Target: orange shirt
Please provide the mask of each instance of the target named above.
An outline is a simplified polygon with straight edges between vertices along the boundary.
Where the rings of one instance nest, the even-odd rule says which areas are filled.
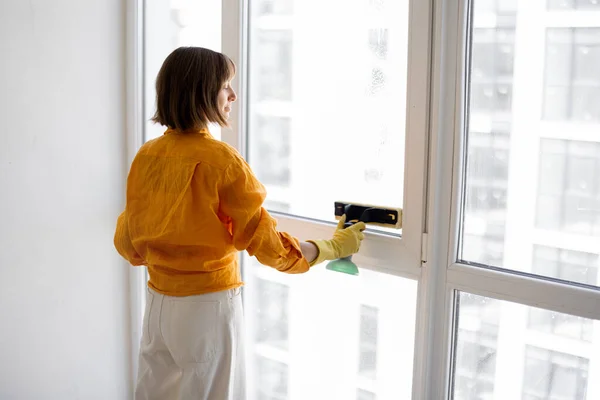
[[[149,274],[149,286],[157,292],[173,296],[187,296],[231,289],[242,285],[237,252],[245,250],[263,264],[288,273],[304,273],[310,268],[301,251],[299,241],[288,234],[276,231],[276,221],[262,206],[266,194],[264,186],[256,179],[249,166],[234,148],[213,138],[207,130],[184,133],[168,129],[164,135],[143,145],[132,163],[127,182],[127,199],[125,211],[118,218],[114,242],[117,251],[133,265],[147,265]]]

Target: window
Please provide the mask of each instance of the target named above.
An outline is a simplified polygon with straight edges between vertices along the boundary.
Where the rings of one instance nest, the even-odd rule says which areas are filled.
[[[257,62],[257,81],[261,83],[255,87],[257,94],[257,101],[276,100],[283,100],[288,101],[292,99],[292,73],[293,51],[292,31],[288,30],[258,30],[256,42]]]
[[[293,0],[263,0],[259,2],[259,3],[257,8],[260,16],[279,15],[290,15],[293,11]]]
[[[459,309],[461,317],[458,329],[458,342],[455,372],[454,394],[456,399],[485,399],[494,394],[496,362],[496,351],[498,346],[499,308],[499,302],[479,296],[463,293],[460,299]]]
[[[537,75],[530,63],[519,63],[513,55],[515,43],[520,42],[513,26],[510,42],[494,46],[506,46],[500,53],[507,55],[497,68],[499,57],[494,57],[489,44],[499,42],[490,35],[500,28],[479,28],[477,24],[489,11],[482,11],[476,1],[474,12],[473,43],[470,67],[470,93],[463,222],[460,257],[464,262],[529,272],[533,270],[531,263],[524,261],[530,258],[535,245],[544,245],[544,240],[536,230],[550,231],[593,237],[600,234],[600,176],[597,172],[600,158],[600,137],[588,136],[589,142],[570,138],[552,139],[543,136],[543,129],[550,130],[553,126],[541,125],[537,133],[528,128],[532,123],[521,105],[518,110],[497,103],[486,103],[476,93],[479,89],[479,83],[485,80],[503,79],[512,86],[517,78],[521,83],[522,98],[533,99],[527,92],[527,81]],[[549,56],[539,59],[545,67],[544,91],[564,75],[560,66],[574,65],[582,80],[576,81],[593,88],[587,64],[579,61],[579,56],[569,50],[554,59]],[[589,42],[593,30],[589,28],[548,29],[547,41],[552,43],[559,31],[573,36],[577,31],[581,42],[585,30]],[[517,166],[531,165],[536,159],[538,164],[530,181],[521,178],[528,175]],[[523,241],[526,229],[507,230],[510,224],[530,228],[532,242]],[[561,276],[545,270],[545,276],[561,279],[567,278],[568,274]],[[580,278],[577,282],[598,285],[594,276],[592,280]],[[527,99],[530,114],[534,115],[535,103]],[[508,25],[515,25],[517,13],[512,13],[512,22],[505,21]],[[516,258],[511,261],[506,259],[507,252],[514,253]],[[531,205],[531,214],[525,212],[527,203]],[[519,149],[520,158],[513,155],[515,149]],[[536,190],[523,190],[524,184]],[[534,215],[534,221],[528,220],[528,215]],[[511,246],[511,240],[522,242]],[[586,104],[600,104],[586,100]],[[577,136],[575,127],[571,136]],[[546,50],[551,53],[551,46]]]
[[[151,119],[156,109],[155,98],[155,80],[159,70],[168,54],[179,46],[199,46],[218,51],[222,50],[221,32],[222,0],[157,0],[138,2],[143,4],[143,21],[138,22],[143,26],[143,41],[137,45],[143,48],[143,61],[139,64],[144,67],[141,74],[143,78],[142,86],[143,104],[140,108],[143,112],[141,120],[143,129],[142,136],[145,141],[153,139],[163,134],[165,130],[162,126],[152,123]],[[221,129],[217,126],[211,126],[211,132],[215,137],[220,138]],[[206,14],[214,17],[209,19],[203,18]]]
[[[356,400],[376,400],[376,397],[374,393],[359,389],[357,392]]]
[[[256,339],[256,343],[265,343],[269,345],[283,349],[288,348],[289,334],[288,310],[289,304],[289,288],[281,284],[262,279],[258,279],[256,283],[258,299],[255,318],[257,322]]]
[[[309,274],[290,276],[260,265],[256,260],[245,256],[246,272],[245,307],[246,313],[255,310],[247,322],[255,334],[249,345],[249,386],[264,393],[277,391],[271,390],[265,391],[258,375],[268,367],[271,371],[269,379],[278,382],[279,387],[283,387],[283,382],[290,382],[285,392],[291,397],[312,398],[371,398],[382,399],[409,398],[412,386],[412,363],[415,326],[411,322],[415,319],[417,286],[412,280],[361,269],[359,277],[334,273],[317,267]],[[397,304],[402,304],[402,309],[395,308]]]
[[[537,309],[531,309],[528,318],[529,324],[529,328],[533,330],[589,342],[592,342],[593,326],[592,321],[587,319],[566,314],[562,314],[550,311]]]
[[[289,213],[290,211],[290,207],[289,203],[272,200],[266,200],[264,204],[265,208],[273,210],[277,210],[284,213]]]
[[[547,30],[546,41],[546,60],[544,100],[544,118],[549,120],[600,121],[600,78],[597,73],[600,68],[600,28],[553,28]]]
[[[368,0],[369,6],[369,11],[374,11],[380,13],[384,11],[385,11],[386,0]]]
[[[526,351],[525,374],[523,389],[523,398],[530,400],[546,399],[550,400],[567,399],[585,399],[588,376],[588,360],[581,357],[576,357],[565,354],[529,346]]]
[[[501,18],[505,16],[512,18],[517,10],[517,0],[478,0],[475,5],[477,12],[476,18],[482,15],[491,14],[497,17]]]
[[[454,399],[516,398],[531,399],[586,399],[586,392],[589,361],[594,359],[589,342],[583,342],[581,336],[569,336],[584,347],[579,348],[571,342],[556,340],[565,334],[558,331],[575,321],[580,326],[585,326],[591,329],[592,321],[584,318],[577,319],[563,313],[552,313],[539,309],[461,292],[459,299],[459,317],[457,341],[457,353],[454,377]],[[554,330],[540,328],[532,316],[550,317],[557,320]],[[551,340],[538,334],[526,335],[526,316],[529,316],[529,328],[555,336]],[[586,354],[585,357],[561,352],[556,349],[570,349],[574,352]],[[523,389],[522,397],[518,392],[521,380]]]
[[[600,177],[598,173],[600,166],[600,143],[565,140],[542,139],[540,149],[540,159],[539,186],[537,198],[536,227],[544,229],[548,229],[577,234],[596,236],[600,235]]]
[[[278,219],[280,229],[292,232],[299,237],[318,238],[331,233],[317,232],[323,221],[332,222],[334,201],[349,201],[393,207],[403,207],[406,124],[408,31],[408,3],[380,1],[355,2],[339,6],[332,2],[311,2],[298,2],[282,11],[266,13],[260,2],[249,2],[247,57],[247,130],[242,132],[250,165],[267,189],[267,207]],[[334,273],[320,266],[301,276],[287,276],[261,266],[252,258],[244,257],[247,307],[257,307],[265,299],[268,308],[277,308],[264,295],[266,281],[274,284],[268,292],[281,285],[287,288],[287,344],[273,349],[263,339],[251,344],[251,353],[256,357],[268,357],[288,366],[289,398],[352,398],[381,400],[410,397],[412,386],[413,352],[417,287],[415,279],[388,272],[411,265],[389,253],[388,246],[379,255],[365,260],[358,255],[353,259],[361,268],[359,278]],[[274,329],[284,318],[273,313],[273,319],[253,317],[248,321],[257,332]],[[382,241],[402,242],[401,231],[375,227]],[[404,304],[400,313],[394,306]]]
[[[289,383],[288,380],[288,368],[285,364],[264,358],[258,358],[256,366],[257,370],[256,378],[258,379],[258,391],[257,400],[283,400],[287,399],[289,395],[288,390]]]
[[[473,131],[470,136],[468,162],[468,173],[466,191],[466,211],[464,226],[465,243],[463,249],[463,255],[464,259],[483,264],[498,266],[503,265],[503,252],[506,218],[507,197],[508,192],[509,143],[510,137],[507,131],[498,130],[497,132],[479,132]]]
[[[600,255],[536,245],[534,248],[533,273],[543,276],[550,276],[570,282],[594,285],[598,283],[598,265],[600,265]],[[584,318],[538,309],[531,309],[528,318],[530,329],[585,341],[592,342],[593,328],[592,321]]]
[[[508,193],[508,172],[510,149],[512,94],[514,67],[514,60],[516,9],[510,2],[481,1],[476,4],[478,13],[493,15],[496,22],[494,27],[474,27],[472,38],[471,87],[470,111],[471,113],[468,155],[467,159],[466,208],[464,224],[464,241],[462,258],[471,262],[499,266],[503,264],[503,251],[506,219],[506,204]]]
[[[549,276],[575,283],[581,283],[589,285],[596,285],[598,282],[598,268],[600,265],[600,256],[596,254],[537,245],[535,244],[533,258],[533,273],[544,276]]]
[[[344,6],[344,14],[333,4],[313,5],[320,10],[315,13],[311,5],[286,8],[286,13],[272,13],[267,19],[263,14],[261,3],[249,3],[249,38],[248,118],[250,122],[247,139],[250,164],[265,180],[270,200],[288,203],[291,214],[331,221],[333,202],[351,198],[361,203],[401,207],[403,201],[405,105],[407,58],[407,3],[383,2],[371,3],[364,1]],[[360,148],[360,161],[345,166],[343,170],[332,166],[331,161],[358,153]],[[386,14],[379,13],[379,7],[384,7]],[[309,192],[319,196],[305,196]]]
[[[360,313],[360,327],[359,346],[360,350],[359,369],[359,374],[368,377],[372,379],[376,378],[377,368],[378,318],[378,313],[376,308],[362,305]]]
[[[266,116],[258,115],[256,119],[255,137],[254,139],[250,158],[253,164],[255,174],[263,184],[284,187],[288,187],[291,183],[290,158],[291,156],[291,119],[288,117]]]
[[[545,6],[534,1],[473,1],[465,10],[468,47],[463,56],[463,93],[464,115],[459,137],[464,149],[458,156],[462,179],[456,215],[459,225],[456,236],[457,263],[449,267],[447,274],[455,299],[451,395],[455,399],[587,399],[599,389],[588,378],[589,366],[597,361],[598,314],[593,318],[572,314],[573,307],[562,307],[570,296],[581,304],[592,305],[585,295],[598,296],[598,271],[600,252],[597,245],[600,217],[600,129],[597,94],[600,60],[597,56],[599,20],[590,24],[584,15],[558,11],[557,2],[547,3],[553,12],[548,14]],[[579,8],[584,2],[571,2],[566,8]],[[499,4],[507,6],[500,12]]]
[[[496,114],[510,113],[512,104],[512,84],[514,49],[514,22],[514,18],[506,18],[506,25],[493,28],[478,28],[474,32],[472,76],[472,98],[471,103],[473,112],[484,112]]]
[[[547,6],[549,10],[563,10],[567,9],[584,10],[600,10],[600,1],[596,0],[547,0]]]

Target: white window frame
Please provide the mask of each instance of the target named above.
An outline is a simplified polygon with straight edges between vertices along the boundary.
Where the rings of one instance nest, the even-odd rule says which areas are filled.
[[[422,67],[430,64],[432,25],[432,1],[411,0],[409,18],[405,149],[411,149],[405,155],[403,216],[403,230],[401,239],[375,233],[368,233],[359,253],[352,258],[363,268],[419,281],[418,309],[428,302],[434,294],[422,282],[427,273],[422,267],[427,258],[427,233],[425,229],[426,207],[426,186],[428,169],[427,156],[429,133],[430,69]],[[246,125],[248,108],[246,95],[248,55],[246,46],[248,35],[248,1],[222,0],[222,15],[233,17],[223,19],[222,38],[222,51],[233,59],[238,67],[238,76],[232,84],[238,95],[238,106],[233,109],[230,117],[232,129],[222,131],[222,140],[237,148],[242,154],[246,154]],[[417,313],[413,375],[413,398],[420,398],[419,391],[428,387],[423,370],[428,367],[424,361],[430,345],[426,331],[433,328],[428,321],[428,313]],[[334,225],[275,212],[271,213],[277,217],[279,230],[291,232],[301,240],[317,237],[330,237],[334,231]],[[394,265],[390,268],[388,260],[394,260]]]
[[[449,399],[452,379],[451,362],[456,330],[457,316],[454,309],[456,290],[492,298],[597,320],[600,320],[600,291],[516,274],[511,272],[484,268],[458,263],[458,254],[463,198],[465,142],[466,136],[465,130],[467,74],[467,53],[470,45],[467,41],[469,18],[469,0],[435,0],[435,26],[433,59],[431,132],[428,231],[433,233],[430,238],[428,262],[429,276],[421,281],[429,288],[428,307],[426,313],[430,315],[429,328],[424,330],[429,335],[428,350],[418,352],[428,360],[423,370],[420,391],[413,393],[413,398],[434,399]],[[592,368],[598,368],[599,360],[592,360]]]
[[[429,70],[419,67],[428,63],[429,49],[430,26],[421,22],[430,20],[430,3],[426,1],[411,1],[409,23],[409,57],[407,91],[406,137],[405,142],[406,148],[412,150],[406,152],[404,177],[403,228],[401,238],[371,232],[367,233],[367,239],[361,247],[361,252],[352,258],[363,267],[381,272],[413,279],[420,279],[423,256],[422,245],[423,241],[426,194],[425,185],[427,170],[426,160],[428,121],[428,94]],[[238,75],[232,84],[238,96],[237,104],[230,115],[231,129],[222,131],[222,140],[237,148],[242,154],[246,154],[246,116],[248,108],[246,92],[248,63],[247,47],[248,29],[248,1],[222,0],[222,13],[223,17],[222,36],[222,51],[233,59],[238,67]],[[281,213],[273,212],[278,221],[278,228],[284,231],[293,232],[295,236],[302,240],[318,237],[330,237],[336,226],[329,223],[322,223]],[[389,260],[394,260],[394,266],[389,266]]]
[[[144,125],[143,54],[144,39],[143,22],[143,0],[127,0],[125,7],[126,17],[125,37],[126,35],[126,60],[125,72],[126,80],[126,131],[124,140],[126,151],[126,166],[129,167],[144,139]],[[147,277],[144,269],[130,267],[129,273],[130,323],[129,327],[130,337],[130,367],[129,371],[132,384],[131,398],[133,398],[138,367],[138,361],[146,296]],[[125,177],[128,171],[123,171]]]
[[[413,399],[443,399],[449,397],[453,345],[456,321],[454,313],[455,291],[461,291],[588,318],[600,320],[600,291],[528,277],[491,269],[480,268],[457,263],[457,257],[462,201],[464,142],[466,39],[468,0],[412,0],[410,6],[408,86],[406,138],[406,157],[404,203],[404,227],[402,240],[370,232],[361,251],[355,258],[361,265],[386,273],[414,279],[419,281],[414,359]],[[144,44],[143,7],[144,0],[126,0],[127,63],[126,67],[127,103],[127,160],[129,165],[143,141],[144,129],[143,48]],[[248,1],[222,0],[223,19],[222,34],[222,48],[240,67],[238,71],[246,71],[247,55],[242,45],[247,39]],[[146,289],[146,276],[142,268],[130,268],[131,334],[131,379],[135,380]],[[247,76],[240,74],[233,84],[240,98],[239,106],[231,110],[232,130],[223,130],[221,137],[244,153],[246,146],[244,137],[247,106],[244,102]],[[326,237],[333,232],[333,225],[305,220],[277,213],[280,229],[293,232],[302,239],[315,234]],[[385,258],[398,260],[399,268],[383,269],[379,266],[380,252],[387,252]],[[590,368],[600,368],[600,360],[595,360]],[[554,25],[561,25],[558,18]]]

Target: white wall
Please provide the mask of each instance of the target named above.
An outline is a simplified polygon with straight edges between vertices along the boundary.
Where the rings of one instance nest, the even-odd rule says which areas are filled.
[[[86,399],[126,399],[129,392],[128,270],[113,249],[112,238],[115,221],[122,204],[125,164],[125,0],[1,0],[0,5],[0,399]]]

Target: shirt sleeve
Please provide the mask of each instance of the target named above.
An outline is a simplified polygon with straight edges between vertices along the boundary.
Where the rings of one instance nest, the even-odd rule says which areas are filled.
[[[116,231],[114,237],[114,244],[119,254],[132,264],[135,266],[144,265],[144,261],[134,248],[131,240],[127,218],[125,211],[118,217]]]
[[[302,254],[298,239],[284,232],[276,231],[276,221],[262,205],[266,195],[265,188],[254,175],[248,165],[241,157],[236,155],[233,162],[225,169],[224,180],[219,196],[221,212],[231,219],[231,232],[235,248],[240,251],[246,250],[250,256],[255,256],[260,263],[274,268],[282,272],[291,273],[302,273],[309,270],[309,264]]]

